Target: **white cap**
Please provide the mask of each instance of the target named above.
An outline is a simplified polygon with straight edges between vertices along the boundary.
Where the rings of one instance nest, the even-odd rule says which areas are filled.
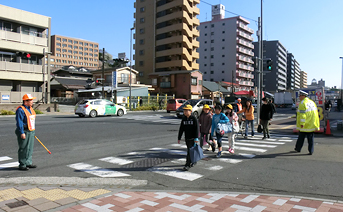
[[[302,90],[299,90],[299,97],[300,95],[307,96],[308,96],[308,93]]]

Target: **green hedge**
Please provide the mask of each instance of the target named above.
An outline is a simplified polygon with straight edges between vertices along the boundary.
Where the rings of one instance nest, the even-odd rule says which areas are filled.
[[[15,112],[6,110],[1,110],[0,113],[0,115],[15,115]]]
[[[37,109],[34,109],[35,113],[38,114],[45,114],[43,112]]]

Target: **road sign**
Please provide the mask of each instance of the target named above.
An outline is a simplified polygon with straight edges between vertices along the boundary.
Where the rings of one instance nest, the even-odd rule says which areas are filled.
[[[123,59],[127,58],[126,57],[126,54],[124,53],[118,53],[118,58]]]
[[[10,95],[2,95],[2,100],[9,100],[10,99]]]

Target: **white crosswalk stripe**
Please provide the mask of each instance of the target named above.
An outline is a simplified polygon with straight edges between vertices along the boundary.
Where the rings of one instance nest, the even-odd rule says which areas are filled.
[[[133,161],[125,159],[114,157],[106,157],[108,158],[103,158],[99,159],[99,160],[111,163],[113,164],[124,165],[132,163]]]
[[[8,168],[17,167],[19,166],[19,163],[17,162],[10,162],[12,163],[0,164],[0,169],[4,169]]]
[[[100,167],[99,167],[84,163],[78,163],[74,164],[68,165],[68,167],[84,172],[101,177],[126,177],[131,175],[120,172],[108,169],[104,169]]]
[[[203,177],[203,175],[195,173],[182,171],[183,170],[169,168],[165,167],[154,167],[147,170],[156,173],[173,177],[185,180],[192,181],[193,181],[202,177]]]
[[[152,115],[142,115],[138,116],[122,116],[121,118],[132,120],[143,121],[151,122],[156,123],[162,123],[174,125],[178,125],[181,123],[181,119],[179,119],[175,117],[170,116]]]
[[[2,156],[4,157],[0,157],[0,161],[3,161],[9,160],[13,159],[7,156]]]

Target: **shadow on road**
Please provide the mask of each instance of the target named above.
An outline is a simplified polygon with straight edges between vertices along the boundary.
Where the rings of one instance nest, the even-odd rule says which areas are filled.
[[[256,159],[271,158],[276,158],[280,156],[289,156],[294,157],[305,156],[309,156],[308,153],[301,153],[294,151],[290,151],[288,152],[280,153],[270,154],[258,155],[255,157]]]

